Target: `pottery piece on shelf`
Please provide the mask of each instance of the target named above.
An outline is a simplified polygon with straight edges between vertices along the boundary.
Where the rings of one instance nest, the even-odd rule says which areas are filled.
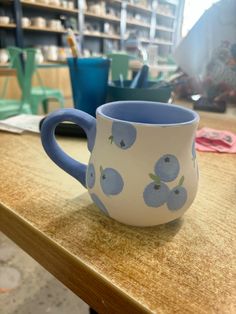
[[[8,60],[8,54],[6,49],[0,49],[0,64],[6,64]]]
[[[10,17],[8,16],[0,16],[0,24],[6,25],[10,23]]]
[[[22,27],[29,27],[31,24],[31,20],[27,17],[22,17]]]
[[[33,25],[40,28],[45,28],[46,26],[46,19],[45,19],[42,17],[36,17],[31,20]]]

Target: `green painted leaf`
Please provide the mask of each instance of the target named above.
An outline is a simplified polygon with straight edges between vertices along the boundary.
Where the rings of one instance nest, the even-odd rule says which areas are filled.
[[[179,184],[178,182],[178,186],[182,186],[182,185],[184,181],[184,177],[183,175],[180,179]]]
[[[161,182],[160,177],[154,174],[150,173],[149,176],[156,184],[160,185]]]
[[[109,139],[112,145],[113,141],[113,137],[112,134],[109,138]]]
[[[151,173],[150,172],[149,177],[153,180],[155,180],[155,175]]]

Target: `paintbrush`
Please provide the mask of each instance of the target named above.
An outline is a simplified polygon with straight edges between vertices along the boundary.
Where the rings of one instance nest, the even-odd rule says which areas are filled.
[[[77,45],[75,36],[73,30],[69,28],[67,31],[68,33],[67,38],[67,42],[69,46],[71,49],[72,55],[74,58],[78,58],[79,57],[79,53]]]

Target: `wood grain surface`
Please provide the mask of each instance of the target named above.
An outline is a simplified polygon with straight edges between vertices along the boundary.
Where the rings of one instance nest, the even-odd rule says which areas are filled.
[[[69,72],[67,67],[46,67],[44,68],[39,68],[38,71],[42,79],[44,86],[52,88],[60,89],[62,92],[65,98],[72,98],[70,83]],[[5,81],[5,76],[12,76],[8,83],[8,85],[5,97],[7,99],[19,99],[21,96],[21,92],[19,88],[18,83],[16,79],[16,72],[14,69],[6,68],[0,66],[0,87],[2,87]],[[32,82],[33,86],[38,86],[40,85],[36,76],[34,75]]]
[[[200,172],[200,179],[198,195],[192,206],[182,218],[169,224],[148,228],[136,228],[123,225],[102,215],[90,200],[86,191],[81,185],[51,162],[42,149],[38,135],[25,134],[20,136],[0,132],[0,229],[60,280],[100,313],[195,313],[236,313],[235,223],[236,219],[236,154],[197,153]],[[200,127],[206,126],[221,129],[226,129],[236,132],[236,119],[216,114],[201,114]],[[85,140],[60,138],[60,143],[65,150],[80,161],[87,162],[89,157]]]

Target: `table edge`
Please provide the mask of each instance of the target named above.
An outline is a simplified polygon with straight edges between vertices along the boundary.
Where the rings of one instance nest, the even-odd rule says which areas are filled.
[[[120,313],[124,311],[128,313],[151,313],[152,311],[148,309],[138,302],[126,294],[120,289],[107,280],[106,278],[96,273],[93,269],[86,265],[78,258],[69,252],[64,248],[50,239],[47,235],[35,228],[32,224],[22,217],[18,215],[12,210],[4,204],[0,202],[0,230],[40,264],[66,286],[93,308],[100,313]],[[49,250],[46,251],[41,248],[47,244]],[[57,269],[54,267],[55,261],[59,261]],[[73,274],[70,273],[72,268],[77,271]],[[66,260],[62,257],[68,255]],[[78,281],[74,278],[80,278]],[[99,290],[101,293],[97,293]]]

